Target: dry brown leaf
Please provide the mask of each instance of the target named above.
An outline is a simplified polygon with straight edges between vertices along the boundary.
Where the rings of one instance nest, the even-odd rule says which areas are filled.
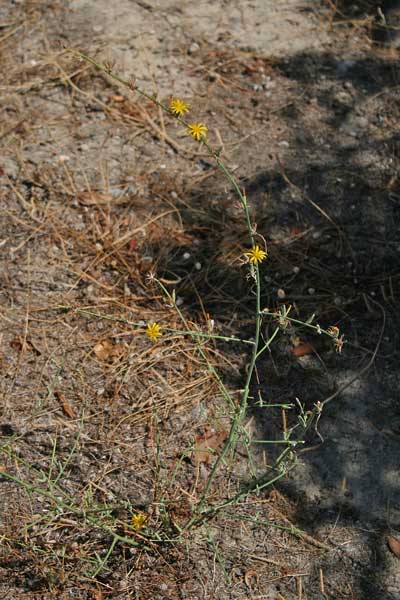
[[[128,249],[130,253],[132,253],[137,249],[138,245],[138,244],[137,240],[133,239],[131,239],[128,244]]]
[[[387,541],[389,548],[394,555],[398,558],[400,558],[400,541],[399,539],[392,536],[387,537]]]
[[[25,339],[21,336],[19,336],[10,341],[10,347],[17,351],[21,352],[22,351],[33,351],[40,356],[41,352],[41,351],[37,349],[35,345],[29,340]]]
[[[207,463],[210,461],[214,451],[220,447],[226,439],[227,435],[226,431],[223,430],[217,431],[213,429],[209,429],[203,434],[196,437],[195,444],[195,449],[193,453],[193,459],[196,464],[202,463]]]
[[[95,344],[93,351],[98,359],[103,360],[107,360],[113,357],[121,355],[123,349],[121,345],[112,343],[107,340],[103,340]]]
[[[70,418],[75,418],[75,414],[73,409],[62,392],[58,391],[55,391],[55,396],[59,403],[64,413]]]
[[[258,585],[259,579],[259,574],[254,570],[247,570],[244,576],[244,580],[247,587],[251,589],[252,588]]]
[[[295,356],[299,357],[311,354],[314,352],[313,346],[310,344],[306,342],[302,342],[296,346],[291,349],[292,354]]]
[[[82,192],[77,194],[77,198],[80,203],[85,206],[90,206],[103,205],[108,204],[113,202],[113,199],[111,195],[92,191],[88,191],[86,192]]]
[[[296,237],[302,235],[305,231],[304,229],[300,227],[295,226],[291,228],[290,231],[291,236]]]
[[[124,96],[120,95],[114,95],[109,99],[113,102],[115,102],[120,103],[125,101],[125,100]]]
[[[113,344],[110,342],[106,340],[105,340],[95,344],[93,351],[98,359],[102,360],[106,360],[110,358],[112,355],[113,348]]]
[[[165,240],[166,239],[173,240],[177,244],[184,245],[188,245],[192,244],[195,238],[192,234],[187,233],[176,227],[167,227],[162,225],[158,223],[152,223],[147,226],[147,239],[153,243]]]
[[[10,347],[14,350],[18,351],[19,353],[23,349],[25,344],[23,338],[22,338],[19,336],[10,341]]]

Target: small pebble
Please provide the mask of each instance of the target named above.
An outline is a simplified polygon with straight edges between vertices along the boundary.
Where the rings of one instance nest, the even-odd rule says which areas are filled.
[[[285,291],[281,288],[280,287],[277,291],[277,295],[279,299],[283,299],[287,296],[286,295]]]
[[[188,54],[193,54],[199,51],[200,49],[200,47],[198,43],[194,41],[188,49]]]
[[[200,262],[196,262],[195,265],[196,270],[201,270],[202,266]]]
[[[315,288],[310,287],[309,289],[308,287],[308,292],[311,296],[312,295],[315,293]]]

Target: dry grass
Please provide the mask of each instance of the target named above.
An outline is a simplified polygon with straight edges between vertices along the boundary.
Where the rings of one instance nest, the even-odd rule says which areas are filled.
[[[176,287],[180,307],[194,331],[207,331],[211,318],[216,320],[216,333],[247,338],[250,330],[252,296],[237,260],[246,247],[246,233],[231,194],[204,150],[192,146],[171,119],[74,58],[61,47],[50,17],[66,16],[62,5],[31,1],[0,22],[0,56],[3,64],[0,181],[1,331],[1,470],[27,483],[25,487],[1,477],[0,501],[5,508],[1,532],[0,577],[5,597],[46,598],[264,598],[266,592],[281,600],[329,597],[332,566],[349,532],[331,525],[307,534],[298,525],[299,507],[276,490],[230,507],[191,534],[179,532],[202,494],[210,465],[196,463],[192,451],[196,438],[228,428],[229,414],[220,391],[193,338],[177,332],[182,327],[175,310],[148,278],[154,271],[170,292]],[[354,274],[345,266],[355,253],[347,226],[324,199],[325,188],[308,189],[294,165],[299,158],[291,146],[282,162],[283,141],[295,146],[292,115],[306,138],[320,113],[330,114],[330,103],[317,108],[305,97],[304,84],[287,75],[285,62],[250,50],[217,47],[204,41],[197,55],[187,57],[188,73],[197,82],[196,115],[213,122],[216,145],[247,191],[252,214],[261,232],[268,232],[269,266],[263,286],[263,303],[272,309],[289,300],[300,319],[316,311],[320,321],[352,327],[354,308],[365,302],[367,314],[376,317],[376,306],[366,299],[366,289],[383,289],[381,301],[391,306],[397,294],[398,274],[366,269],[362,289],[354,284]],[[314,354],[304,379],[293,377],[293,345],[305,340],[283,335],[267,365],[258,365],[253,398],[266,397],[268,403],[292,401],[302,385],[309,390],[309,404],[332,391],[327,371],[338,364],[332,349],[312,339]],[[249,357],[246,346],[213,340],[204,347],[209,363],[221,373],[237,402]],[[240,446],[235,463],[227,462],[211,489],[210,502],[216,504],[237,493],[250,478],[245,446]],[[265,418],[255,407],[244,424],[249,435],[260,436],[266,420],[275,432],[291,424],[291,416],[278,411]],[[155,321],[167,331],[161,343],[152,345],[145,335],[146,324]],[[139,511],[149,517],[146,534],[131,527],[131,516]],[[255,452],[255,472],[264,470],[271,457],[264,451]],[[353,572],[341,597],[351,599],[358,580]],[[362,338],[355,350],[357,360],[372,357]],[[326,187],[333,189],[337,167],[328,161]],[[261,102],[255,91],[270,93],[272,80],[279,91]],[[268,337],[274,330],[266,323],[263,334]],[[325,267],[334,255],[337,260],[330,270]],[[364,21],[351,25],[363,31]],[[312,68],[305,58],[304,71]]]

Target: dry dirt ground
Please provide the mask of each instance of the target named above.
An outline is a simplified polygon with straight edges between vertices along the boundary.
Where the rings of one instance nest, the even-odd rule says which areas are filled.
[[[1,110],[0,133],[1,378],[0,423],[0,597],[6,599],[131,599],[400,600],[400,560],[387,541],[400,535],[400,506],[399,295],[400,133],[399,55],[395,44],[396,5],[328,0],[64,0],[1,0],[0,5]],[[284,330],[258,365],[246,427],[252,439],[278,439],[294,417],[268,406],[299,401],[308,409],[329,398],[319,423],[297,452],[298,466],[281,482],[221,512],[218,517],[172,543],[165,538],[166,523],[180,525],[200,495],[210,466],[181,456],[195,438],[227,427],[223,397],[190,338],[171,332],[153,346],[144,334],[146,322],[153,321],[180,330],[180,318],[146,276],[153,270],[177,296],[180,309],[193,326],[203,330],[213,318],[217,334],[249,337],[255,296],[237,259],[246,249],[246,231],[235,204],[234,194],[203,148],[188,138],[174,120],[68,52],[77,48],[102,61],[115,60],[115,71],[166,101],[172,93],[190,102],[194,119],[207,123],[210,139],[246,190],[257,231],[267,239],[269,255],[263,269],[262,307],[292,305],[295,318],[341,327],[346,343],[341,354],[306,329]],[[231,390],[242,389],[249,357],[244,345],[209,342],[207,355]],[[249,480],[246,458],[239,452],[232,467],[222,471],[211,491],[211,502],[219,503]],[[137,548],[122,542],[113,547],[103,569],[93,575],[111,545],[107,530],[80,518],[94,507],[102,506],[101,522],[137,538]],[[133,509],[145,513],[156,541],[147,547],[138,534],[125,532]],[[255,472],[260,476],[272,452],[255,452]],[[274,324],[265,320],[263,334],[269,337]],[[25,487],[8,479],[6,473],[25,481]],[[51,490],[53,498],[37,493],[37,488]],[[53,503],[56,497],[67,502],[67,509]]]

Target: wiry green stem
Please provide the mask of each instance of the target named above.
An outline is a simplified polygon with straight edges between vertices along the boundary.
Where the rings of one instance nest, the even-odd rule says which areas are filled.
[[[261,304],[261,289],[259,268],[257,263],[251,266],[251,275],[255,281],[255,329],[251,356],[244,389],[239,407],[237,407],[233,401],[230,393],[211,364],[201,344],[198,341],[198,350],[216,381],[223,395],[228,402],[233,412],[230,431],[222,449],[214,463],[203,492],[194,514],[183,529],[190,528],[201,519],[201,515],[208,500],[208,496],[216,476],[229,451],[237,446],[239,430],[247,411],[250,387],[256,364],[257,359],[269,346],[272,340],[277,334],[277,329],[271,339],[259,350],[262,317]],[[251,221],[245,192],[241,190],[235,178],[220,157],[218,152],[213,149],[204,136],[201,141],[211,157],[215,160],[218,168],[231,184],[240,201],[243,210],[250,242],[253,248],[255,244],[255,228]],[[83,53],[70,50],[77,56],[93,65],[98,69],[108,75],[113,79],[135,91],[141,96],[153,102],[167,113],[173,116],[178,121],[187,127],[189,123],[166,106],[155,97],[147,93],[131,82],[123,79],[109,68],[102,65]],[[174,302],[174,306],[187,332],[195,339],[201,337],[192,331],[183,314]],[[163,284],[159,280],[158,283],[166,296],[171,300],[171,296]]]

